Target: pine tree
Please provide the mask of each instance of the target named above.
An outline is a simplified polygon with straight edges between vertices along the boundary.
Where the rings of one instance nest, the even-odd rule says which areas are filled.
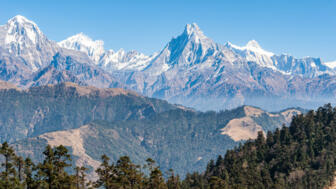
[[[0,178],[0,185],[5,188],[14,188],[19,187],[20,184],[18,179],[17,177],[17,173],[15,167],[15,160],[17,157],[14,152],[13,148],[10,147],[7,142],[4,142],[1,146],[0,150],[0,154],[3,156],[4,160],[4,161],[1,165],[1,166],[4,171],[1,173]]]
[[[33,170],[34,172],[35,166],[33,162],[32,162],[30,158],[26,158],[24,162],[24,172],[25,178],[24,183],[27,189],[31,189],[36,188],[37,184],[35,180],[34,179],[34,175]]]
[[[141,188],[143,184],[143,173],[141,173],[140,168],[142,168],[138,165],[133,164],[128,156],[121,156],[117,162],[116,167],[118,173],[118,177],[117,179],[119,184],[120,182],[121,186],[121,187],[126,188],[132,188],[130,189],[137,188]]]
[[[102,155],[101,160],[102,158],[102,162],[100,166],[96,171],[96,172],[98,175],[98,179],[95,183],[94,181],[94,186],[98,188],[101,187],[108,189],[118,188],[118,186],[119,185],[115,184],[117,179],[117,173],[115,168],[113,164],[111,166],[109,163],[109,157],[105,155]]]
[[[214,176],[213,175],[210,179],[209,183],[210,187],[210,189],[226,189],[228,188],[226,183],[221,178]]]
[[[50,189],[63,188],[71,188],[73,182],[73,178],[66,172],[65,173],[65,168],[71,166],[70,161],[71,163],[71,158],[69,154],[68,155],[68,150],[63,146],[62,145],[58,146],[53,149],[50,145],[48,145],[43,153],[45,157],[44,161],[37,166],[38,170],[38,175],[41,180],[39,180],[39,185],[44,186],[45,186]]]
[[[76,189],[85,189],[87,184],[86,183],[86,172],[88,169],[83,166],[79,167],[77,166],[75,169],[75,179]]]
[[[180,189],[181,187],[181,182],[179,176],[180,175],[176,175],[175,177],[174,171],[171,169],[170,168],[168,175],[169,173],[169,176],[167,180],[167,184],[166,184],[168,189]]]
[[[145,161],[147,162],[147,166],[150,171],[150,175],[148,185],[149,188],[163,189],[167,188],[167,187],[164,180],[162,173],[159,168],[159,167],[155,165],[155,161],[153,159],[149,158]]]
[[[18,182],[19,182],[20,187],[23,187],[24,183],[23,184],[24,176],[24,161],[22,157],[16,156],[15,159],[14,163],[17,171]]]

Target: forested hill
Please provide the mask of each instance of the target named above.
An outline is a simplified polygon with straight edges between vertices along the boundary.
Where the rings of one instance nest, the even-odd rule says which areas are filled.
[[[34,87],[24,90],[18,88],[8,83],[0,81],[0,142],[12,142],[29,137],[37,136],[47,132],[72,129],[77,128],[94,120],[119,121],[123,120],[142,119],[158,113],[173,109],[178,109],[178,107],[162,100],[145,97],[131,91],[115,88],[107,88],[103,89],[90,86],[80,86],[70,82],[53,85]]]
[[[0,81],[0,142],[6,141],[15,147],[16,152],[24,157],[30,157],[35,162],[42,160],[41,154],[44,148],[48,144],[52,146],[63,145],[69,149],[77,166],[83,165],[96,169],[101,155],[106,154],[115,162],[120,156],[127,155],[136,163],[143,163],[148,157],[152,157],[162,169],[164,173],[171,168],[181,175],[194,171],[202,171],[209,160],[214,158],[219,154],[224,154],[229,149],[250,138],[256,138],[258,131],[268,132],[280,127],[284,124],[288,124],[292,116],[302,111],[295,109],[291,109],[274,113],[267,112],[255,107],[243,106],[235,109],[218,112],[211,111],[207,112],[200,112],[178,105],[170,104],[166,101],[142,96],[134,92],[116,88],[98,88],[90,86],[80,86],[70,82],[58,84],[34,87],[27,89],[20,89],[8,83]],[[179,149],[187,149],[187,153]]]
[[[149,157],[153,158],[158,164],[165,174],[171,168],[177,173],[185,176],[187,172],[202,171],[209,160],[214,158],[250,138],[256,138],[259,130],[265,133],[276,129],[282,127],[282,124],[290,124],[286,120],[299,111],[291,109],[282,112],[274,113],[269,113],[257,108],[248,106],[244,106],[236,109],[218,112],[198,112],[182,109],[175,109],[153,115],[147,118],[141,119],[127,120],[110,122],[105,120],[97,120],[74,129],[54,131],[45,133],[36,137],[29,138],[12,143],[19,154],[25,157],[30,157],[35,161],[42,161],[41,153],[46,145],[56,146],[61,144],[72,150],[70,151],[77,166],[84,166],[94,169],[99,165],[100,156],[104,154],[108,155],[112,161],[116,161],[121,156],[128,155],[135,163],[142,164]]]
[[[196,173],[187,175],[186,181],[191,186],[195,186],[195,188],[202,188],[205,186],[221,186],[219,188],[323,188],[330,185],[333,179],[336,168],[336,108],[332,108],[330,104],[320,108],[316,111],[309,111],[308,114],[295,116],[292,121],[290,127],[284,127],[273,132],[268,132],[266,137],[260,132],[257,139],[249,141],[237,148],[227,151],[224,157],[219,156],[217,160],[209,162],[205,172],[201,175]]]
[[[64,170],[71,165],[71,157],[68,150],[63,145],[52,148],[49,144],[43,152],[44,160],[34,165],[29,158],[25,160],[14,154],[14,150],[5,143],[1,144],[0,153],[2,164],[0,176],[0,188],[63,188],[67,189],[78,188],[113,188],[184,189],[195,189],[262,188],[296,188],[328,188],[333,184],[336,168],[335,160],[336,154],[336,109],[329,104],[315,111],[311,111],[304,115],[298,115],[293,118],[290,127],[284,127],[273,132],[269,131],[266,137],[260,131],[256,140],[250,140],[235,149],[227,151],[224,157],[220,156],[216,161],[211,160],[203,173],[189,173],[183,181],[170,169],[168,178],[165,180],[159,166],[155,165],[155,161],[149,158],[144,166],[137,165],[131,162],[130,158],[126,156],[120,157],[118,161],[111,162],[107,156],[103,155],[99,166],[95,171],[98,179],[88,179],[86,167],[76,167],[73,176]]]

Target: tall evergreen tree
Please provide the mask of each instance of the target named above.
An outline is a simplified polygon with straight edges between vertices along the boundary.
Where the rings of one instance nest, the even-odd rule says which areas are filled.
[[[147,166],[150,171],[150,174],[148,184],[148,188],[164,189],[167,188],[167,187],[164,180],[162,173],[159,168],[159,167],[155,165],[155,161],[153,159],[149,158],[145,161],[147,162]]]
[[[174,171],[171,169],[170,168],[168,175],[169,173],[169,176],[166,183],[167,183],[167,188],[170,189],[181,189],[181,183],[179,175],[176,175],[175,177]]]
[[[16,188],[20,186],[20,184],[19,180],[17,176],[17,172],[15,168],[15,161],[17,157],[14,152],[13,148],[9,146],[7,142],[4,142],[1,146],[0,150],[0,154],[1,154],[4,160],[2,164],[1,162],[1,167],[3,171],[0,175],[0,185],[4,187],[5,188]]]
[[[26,158],[24,162],[24,173],[25,177],[24,184],[25,185],[27,189],[32,189],[37,188],[37,183],[34,177],[34,173],[35,167],[34,163],[32,162],[30,158]]]
[[[86,171],[88,170],[87,168],[83,166],[79,167],[77,166],[75,169],[75,179],[76,189],[85,189],[87,185],[86,175]]]
[[[68,155],[68,150],[63,146],[61,145],[54,148],[52,148],[49,144],[45,149],[43,153],[45,157],[44,161],[37,166],[40,180],[39,181],[39,185],[46,187],[49,189],[66,188],[71,188],[73,181],[73,177],[68,174],[65,170],[65,168],[71,166],[70,161],[71,163],[71,158],[69,154]]]
[[[108,189],[118,188],[118,186],[116,183],[117,178],[117,174],[114,164],[110,165],[109,162],[110,158],[105,155],[102,155],[101,160],[102,158],[102,162],[100,166],[96,171],[96,172],[98,175],[98,179],[94,184],[94,186],[98,188],[101,187]]]

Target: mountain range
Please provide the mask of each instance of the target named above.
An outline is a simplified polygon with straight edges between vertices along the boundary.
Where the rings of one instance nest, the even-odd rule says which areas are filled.
[[[291,106],[299,106],[307,108],[311,108],[327,102],[334,102],[336,90],[336,73],[333,63],[325,63],[319,58],[306,57],[300,59],[287,54],[277,55],[265,50],[254,40],[249,41],[245,46],[241,47],[230,43],[220,44],[207,37],[195,23],[186,25],[185,29],[179,36],[175,37],[160,51],[149,56],[135,51],[126,52],[122,50],[116,51],[104,49],[104,42],[100,40],[94,41],[82,33],[76,35],[57,43],[48,39],[40,30],[35,23],[22,16],[18,15],[11,19],[4,25],[0,26],[0,79],[14,84],[22,88],[67,82],[71,82],[103,88],[110,87],[118,87],[133,90],[144,95],[167,100],[172,103],[180,104],[202,110],[216,110],[232,108],[245,104],[258,106],[270,110],[279,110]]]

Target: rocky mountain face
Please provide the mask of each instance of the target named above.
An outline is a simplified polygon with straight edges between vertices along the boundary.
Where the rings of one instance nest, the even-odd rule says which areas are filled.
[[[78,33],[80,34],[75,35],[64,40],[58,43],[61,47],[68,49],[75,50],[83,52],[88,55],[95,64],[100,67],[109,72],[112,72],[121,70],[126,71],[143,70],[150,62],[155,56],[155,54],[151,56],[147,56],[139,52],[133,51],[126,52],[122,49],[116,52],[112,50],[104,50],[104,42],[100,40],[95,41],[90,38],[82,33]]]
[[[49,40],[39,29],[35,23],[21,16],[16,16],[0,27],[0,79],[13,83],[23,88],[65,82],[73,82],[83,85],[91,85],[102,88],[109,87],[119,87],[134,90],[144,95],[157,98],[165,99],[173,103],[181,104],[203,110],[218,110],[236,107],[243,104],[254,105],[271,110],[277,110],[292,106],[311,108],[326,102],[334,102],[336,92],[334,63],[324,63],[321,59],[308,57],[299,59],[289,55],[277,55],[263,49],[255,40],[251,40],[243,47],[229,43],[221,44],[215,42],[204,34],[196,24],[188,24],[181,35],[174,38],[158,53],[148,56],[136,51],[126,52],[122,50],[116,51],[104,49],[104,42],[100,40],[94,41],[82,33],[78,34],[58,43]]]
[[[96,66],[92,60],[84,53],[77,51],[67,49],[60,47],[57,43],[50,40],[44,35],[35,23],[19,15],[11,19],[4,25],[0,26],[0,79],[10,82],[24,88],[41,85],[65,82],[75,82],[84,85],[93,85],[99,87],[121,87],[122,85],[112,76],[107,72]]]
[[[47,65],[51,60],[54,54],[58,51],[58,47],[55,42],[50,41],[40,30],[36,24],[22,16],[19,15],[9,20],[5,25],[0,26],[0,45],[6,53],[17,56],[23,59],[27,67],[32,71],[36,71],[41,68]]]
[[[79,60],[73,56],[65,56],[61,53],[57,53],[53,58],[50,65],[38,71],[33,73],[31,77],[26,80],[24,84],[27,86],[42,86],[48,84],[55,84],[65,82],[73,82],[82,85],[89,85],[98,87],[103,88],[107,88],[124,87],[116,78],[112,76],[108,73],[103,70],[92,65],[88,63],[81,63],[86,61],[84,60]]]
[[[310,107],[320,103],[322,99],[326,99],[325,96],[332,97],[335,92],[334,82],[323,78],[331,77],[335,79],[335,72],[330,68],[323,64],[319,58],[311,58],[297,59],[288,55],[282,55],[278,56],[264,50],[260,46],[256,41],[251,41],[244,47],[239,47],[228,43],[224,45],[218,44],[206,37],[196,24],[186,25],[185,30],[179,37],[173,38],[151,63],[144,70],[132,73],[123,80],[131,89],[139,91],[146,95],[167,99],[171,102],[179,103],[205,110],[208,109],[216,109],[231,108],[243,104],[250,104],[260,106],[269,109],[276,109],[288,107],[292,105],[299,105],[305,107]],[[312,85],[329,86],[329,92],[321,91],[321,87],[313,88]]]
[[[308,57],[299,59],[289,55],[277,55],[264,49],[254,40],[249,41],[244,47],[234,45],[229,42],[223,45],[216,43],[205,35],[196,24],[188,24],[182,34],[172,39],[161,52],[152,56],[153,58],[147,57],[145,63],[141,60],[134,58],[141,66],[131,69],[133,63],[122,61],[109,62],[115,67],[108,68],[101,63],[102,59],[96,61],[98,66],[108,71],[118,77],[122,83],[130,89],[137,91],[145,95],[163,99],[204,110],[231,108],[244,104],[257,105],[272,110],[295,106],[312,107],[328,101],[334,101],[332,97],[335,92],[334,82],[326,78],[335,78],[335,70],[328,64],[324,64],[321,59]],[[94,41],[87,37],[83,38],[75,36],[59,43],[62,47],[75,50],[79,50],[88,54],[92,60],[97,60],[90,49],[95,49],[102,54],[98,57],[104,57],[102,41]],[[321,83],[329,88],[327,92],[319,87]],[[100,44],[99,48],[94,47]]]

